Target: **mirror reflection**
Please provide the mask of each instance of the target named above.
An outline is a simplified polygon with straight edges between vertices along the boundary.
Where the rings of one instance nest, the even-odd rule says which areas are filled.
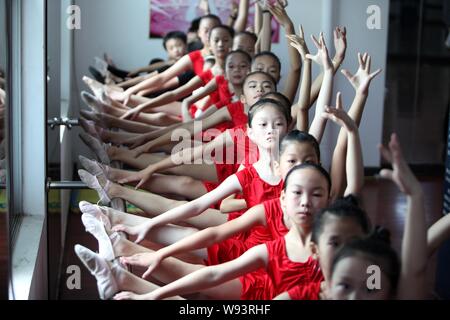
[[[7,83],[8,77],[7,73],[8,67],[8,38],[7,25],[8,21],[6,13],[6,0],[0,0],[0,300],[8,298],[9,251],[9,238],[8,233],[9,229],[8,225],[9,221],[8,198],[9,197],[7,187],[8,180],[7,175],[8,162],[7,161],[7,138],[8,116],[7,109],[8,101],[7,96],[8,88]]]

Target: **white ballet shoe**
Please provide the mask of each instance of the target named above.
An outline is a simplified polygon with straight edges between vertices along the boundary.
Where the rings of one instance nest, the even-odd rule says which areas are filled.
[[[91,160],[81,155],[79,155],[79,160],[83,168],[91,174],[97,177],[104,176],[107,180],[108,178],[109,170],[110,170],[108,166],[101,164],[95,160]]]
[[[103,84],[93,79],[86,76],[83,76],[82,80],[90,89],[94,94],[96,98],[100,99],[102,90],[103,88]]]
[[[79,204],[80,211],[84,214],[86,214],[90,215],[94,217],[98,220],[101,221],[105,228],[105,229],[109,230],[113,227],[111,221],[107,215],[103,212],[102,208],[108,208],[106,207],[101,207],[97,205],[89,203],[90,202],[85,201],[81,201]]]
[[[107,145],[101,142],[97,139],[86,133],[83,132],[79,134],[79,136],[84,143],[94,152],[98,159],[101,163],[109,165],[111,161],[107,153]]]
[[[99,256],[109,261],[115,260],[115,255],[109,236],[106,231],[104,224],[93,216],[89,214],[83,214],[81,217],[84,226],[87,232],[91,234],[97,239],[99,247]]]
[[[107,300],[112,298],[119,290],[118,285],[111,271],[111,269],[106,260],[90,250],[80,245],[75,245],[75,251],[77,255],[81,261],[89,271],[97,280],[97,287],[99,295],[102,300]]]
[[[97,191],[99,198],[99,202],[97,203],[100,203],[104,205],[108,205],[111,201],[107,193],[110,187],[111,183],[111,182],[104,177],[106,181],[103,187],[97,177],[82,169],[81,168],[78,172],[80,178],[88,187]],[[103,177],[98,177],[101,178]]]
[[[101,73],[103,77],[107,77],[106,76],[108,69],[108,63],[104,60],[98,57],[95,57],[94,60],[95,64],[95,68]]]
[[[104,111],[104,107],[101,102],[102,101],[97,100],[97,98],[93,95],[88,92],[84,91],[82,91],[80,95],[81,95],[81,98],[84,103],[95,112],[100,113]],[[103,89],[100,90],[103,92]]]
[[[85,132],[99,140],[102,140],[100,134],[100,127],[98,130],[95,123],[93,120],[88,120],[82,117],[79,118],[79,123],[82,128]]]

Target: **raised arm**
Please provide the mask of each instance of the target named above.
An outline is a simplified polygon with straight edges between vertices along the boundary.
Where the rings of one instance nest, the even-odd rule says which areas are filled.
[[[292,46],[288,45],[288,51],[290,64],[289,69],[284,85],[283,94],[292,102],[295,98],[296,92],[299,85],[300,76],[302,67],[300,55],[298,51]],[[287,2],[279,0],[277,0],[277,4],[268,6],[270,12],[282,27],[285,31],[285,35],[295,35],[295,28],[292,22],[285,9]]]
[[[320,144],[325,128],[326,124],[326,118],[322,116],[323,111],[327,105],[330,105],[333,86],[333,66],[329,57],[328,52],[323,35],[323,33],[321,33],[319,41],[318,42],[314,36],[311,37],[314,43],[318,50],[317,54],[313,56],[307,53],[307,58],[312,60],[323,67],[324,76],[320,92],[316,106],[315,116],[310,128],[309,133],[314,136]]]
[[[393,170],[384,169],[380,172],[380,176],[394,182],[407,197],[407,206],[401,256],[401,273],[398,292],[398,298],[403,299],[425,299],[426,278],[425,273],[428,259],[427,242],[427,232],[424,203],[423,191],[417,179],[411,171],[402,154],[401,148],[396,134],[392,134],[388,149],[380,145],[380,151],[383,157],[392,164]]]
[[[347,48],[346,29],[345,27],[341,28],[337,27],[334,31],[334,37],[335,55],[332,61],[333,63],[334,73],[336,73],[345,58],[346,50]],[[314,104],[314,103],[318,97],[322,83],[323,79],[323,73],[320,73],[318,77],[314,81],[312,85],[310,99],[310,105]]]
[[[151,164],[146,168],[124,179],[119,180],[119,182],[124,184],[136,181],[140,181],[136,187],[137,189],[149,180],[153,173],[162,172],[170,168],[183,164],[183,160],[188,154],[189,158],[184,163],[193,163],[193,161],[203,158],[204,154],[207,155],[211,154],[215,150],[221,150],[220,148],[232,146],[234,143],[229,133],[226,131],[210,142],[205,145],[199,145],[193,148],[183,149],[176,153],[175,152],[170,156],[154,164]]]
[[[347,187],[344,194],[347,195],[353,194],[358,195],[362,190],[364,182],[364,171],[361,146],[357,125],[343,109],[341,94],[339,91],[336,100],[336,108],[326,108],[323,116],[333,121],[341,126],[346,132],[348,139],[346,164],[347,180]],[[336,192],[332,190],[331,195],[333,200],[337,198]]]
[[[287,35],[288,40],[290,41],[290,45],[296,49],[302,57],[303,65],[304,65],[301,85],[299,89],[299,98],[297,103],[291,109],[291,115],[293,119],[296,119],[296,126],[298,130],[303,131],[308,131],[309,123],[308,113],[310,106],[311,74],[311,60],[306,57],[309,52],[304,37],[304,32],[302,26],[299,27],[300,30],[299,35]]]
[[[173,244],[165,247],[155,252],[138,254],[121,259],[122,263],[134,265],[136,261],[146,261],[143,263],[149,267],[142,276],[146,279],[160,264],[165,259],[175,255],[209,247],[240,233],[245,232],[258,225],[266,225],[264,205],[257,205],[248,210],[245,214],[235,219],[221,225],[204,229]]]
[[[218,265],[202,268],[152,292],[146,295],[146,298],[150,300],[158,300],[173,296],[193,293],[219,285],[266,266],[268,261],[268,253],[265,245],[260,245],[252,248],[247,251],[237,259]]]
[[[260,52],[267,51],[271,51],[272,29],[271,24],[272,16],[265,1],[260,1],[258,2],[261,7],[262,11],[262,25],[259,37]]]
[[[137,236],[136,242],[139,242],[143,240],[148,232],[153,228],[166,225],[171,223],[175,223],[186,220],[199,215],[202,213],[212,205],[218,202],[231,194],[242,191],[242,188],[236,175],[232,175],[226,179],[215,189],[196,199],[168,211],[155,217],[140,225],[130,227],[123,225],[116,225],[113,229],[113,231],[122,231]]]
[[[446,214],[445,216],[441,218],[431,226],[428,230],[427,236],[428,242],[428,257],[430,258],[441,244],[445,241],[450,238],[450,214]]]
[[[359,127],[367,98],[369,93],[369,86],[374,77],[380,73],[382,69],[380,69],[370,74],[371,62],[371,57],[366,53],[362,55],[358,53],[359,67],[354,76],[348,70],[342,70],[342,72],[346,77],[355,90],[355,97],[351,106],[348,112],[348,114],[355,122],[358,127]],[[333,192],[335,192],[335,198],[343,195],[346,183],[346,167],[345,162],[347,150],[347,132],[342,128],[339,133],[335,149],[333,155],[331,169],[331,175],[333,183]]]
[[[238,33],[244,31],[246,27],[248,18],[249,6],[249,0],[240,0],[239,3],[239,7],[236,20],[235,21],[233,27],[236,33]]]
[[[257,54],[261,52],[261,33],[263,17],[262,9],[257,0],[255,3],[254,28],[254,32],[257,36],[257,41],[255,44],[255,53]]]

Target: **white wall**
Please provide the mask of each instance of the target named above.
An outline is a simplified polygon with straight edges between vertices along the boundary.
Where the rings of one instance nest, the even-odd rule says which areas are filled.
[[[152,40],[148,38],[149,26],[149,0],[143,0],[125,1],[121,0],[76,0],[75,3],[81,7],[82,19],[82,29],[75,32],[75,48],[77,77],[80,88],[84,88],[81,79],[82,75],[87,74],[89,65],[93,63],[94,56],[99,56],[106,52],[110,53],[118,65],[127,68],[134,68],[145,64],[153,57],[164,57],[165,53],[162,47],[161,40]],[[389,0],[321,0],[297,0],[289,2],[288,11],[296,26],[302,24],[307,35],[316,34],[323,30],[327,33],[326,37],[331,40],[330,29],[336,25],[346,25],[348,30],[348,52],[343,67],[355,72],[357,65],[356,53],[367,51],[373,56],[372,64],[374,69],[380,67],[385,69],[387,45],[387,25],[389,9]],[[379,166],[379,156],[375,145],[381,141],[382,133],[382,126],[385,73],[381,73],[373,83],[365,111],[361,129],[365,166]],[[367,6],[375,4],[381,8],[382,16],[382,30],[371,31],[366,28],[366,21],[368,17],[366,12]],[[345,105],[349,106],[353,98],[354,92],[343,75],[337,73],[335,89],[342,91]],[[325,164],[329,163],[330,152],[334,146],[334,137],[337,130],[333,125],[329,125],[322,146]],[[284,32],[281,36],[281,43],[273,45],[273,50],[280,58],[282,62],[282,74],[286,75],[289,65]],[[79,152],[86,154],[88,149],[82,147],[78,147]],[[312,43],[308,38],[307,42],[311,51],[315,51]],[[323,13],[331,14],[331,19],[323,19]],[[318,74],[316,65],[313,69],[313,75]],[[327,5],[331,5],[331,11],[327,9]]]

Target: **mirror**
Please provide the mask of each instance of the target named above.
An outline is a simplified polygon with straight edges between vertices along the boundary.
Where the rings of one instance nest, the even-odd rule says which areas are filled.
[[[8,56],[9,52],[7,25],[8,23],[6,11],[7,9],[6,0],[0,0],[0,300],[7,299],[8,295],[9,249],[8,225],[9,221],[8,199],[7,174],[8,165],[7,156],[7,140],[8,136],[7,132],[8,116],[7,109],[8,101],[7,97],[8,87]]]

